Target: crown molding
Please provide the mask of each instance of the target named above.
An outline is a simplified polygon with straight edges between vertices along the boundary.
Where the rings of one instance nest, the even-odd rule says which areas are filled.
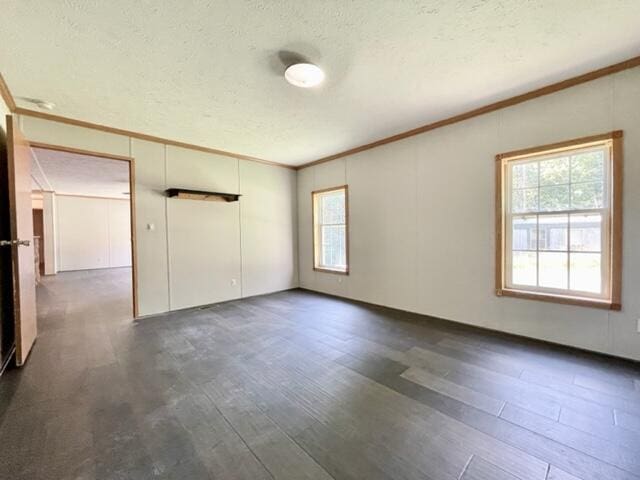
[[[81,155],[102,158],[113,160],[130,161],[128,162],[135,161],[133,157],[119,155],[88,150],[45,143],[32,141],[29,141],[30,146],[35,149],[39,149],[56,151]]]
[[[11,113],[43,119],[60,123],[92,129],[158,143],[230,157],[242,160],[246,160],[279,167],[296,170],[295,166],[285,164],[260,158],[203,146],[173,140],[118,128],[108,126],[43,112],[28,109],[16,106],[13,96],[6,82],[0,72],[0,93]]]
[[[6,83],[0,73],[0,94],[12,113],[44,119],[51,121],[107,132],[153,142],[215,154],[289,169],[298,170],[341,158],[368,150],[453,124],[512,106],[566,89],[626,70],[640,66],[640,55],[627,60],[558,82],[459,114],[375,141],[312,161],[298,166],[294,166],[259,158],[183,142],[80,120],[38,111],[17,107],[13,97]]]
[[[499,110],[575,86],[629,69],[640,66],[640,55],[627,60],[555,83],[481,107],[431,123],[391,136],[315,160],[298,166],[298,170],[327,162],[375,148],[384,145],[395,142],[436,129],[464,121],[482,115]]]
[[[15,101],[1,73],[0,74],[0,95],[3,99],[8,108],[11,113],[15,112],[16,108]]]
[[[108,126],[57,115],[26,109],[18,106],[13,112],[20,115],[33,117],[70,125],[82,127],[138,139],[153,142],[194,150],[255,162],[290,169],[295,169],[295,166],[284,164],[277,162],[232,152],[178,141],[118,128]]]
[[[56,197],[67,197],[84,198],[97,199],[114,200],[130,202],[132,198],[126,197],[127,198],[107,196],[93,195],[76,194],[70,193],[59,193],[54,191],[51,193],[55,193]]]

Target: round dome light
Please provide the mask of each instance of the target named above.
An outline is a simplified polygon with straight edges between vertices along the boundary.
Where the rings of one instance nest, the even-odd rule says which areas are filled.
[[[52,110],[55,108],[55,104],[54,103],[42,100],[40,100],[34,103],[40,108],[46,110]]]
[[[325,76],[324,72],[317,66],[309,63],[297,63],[288,67],[285,72],[285,79],[292,85],[303,88],[308,88],[317,86],[324,80]]]

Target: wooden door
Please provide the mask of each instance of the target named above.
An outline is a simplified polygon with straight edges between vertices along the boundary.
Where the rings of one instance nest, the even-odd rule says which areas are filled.
[[[24,364],[37,335],[36,302],[32,206],[31,195],[31,150],[29,144],[20,131],[13,116],[7,115],[7,164],[11,239],[3,239],[6,246],[12,249],[13,284],[16,352],[16,362],[18,366]]]

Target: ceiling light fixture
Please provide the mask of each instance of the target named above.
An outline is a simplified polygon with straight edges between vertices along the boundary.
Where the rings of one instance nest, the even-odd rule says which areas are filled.
[[[308,63],[296,63],[288,67],[285,72],[285,79],[292,85],[303,88],[308,88],[317,86],[324,80],[325,76],[324,72],[316,65]]]
[[[45,101],[40,100],[40,101],[34,103],[40,108],[46,110],[52,110],[55,108],[55,104],[51,102]]]
[[[45,110],[52,110],[57,106],[53,103],[45,100],[35,98],[27,97],[17,97],[17,98],[33,104],[37,106],[39,108]]]

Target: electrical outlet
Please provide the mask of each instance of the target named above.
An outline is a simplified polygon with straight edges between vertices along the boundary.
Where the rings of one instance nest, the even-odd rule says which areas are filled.
[[[232,286],[236,286],[237,284],[237,280],[235,279],[231,279],[231,284]]]
[[[638,318],[637,321],[637,332],[640,333],[640,318]]]

